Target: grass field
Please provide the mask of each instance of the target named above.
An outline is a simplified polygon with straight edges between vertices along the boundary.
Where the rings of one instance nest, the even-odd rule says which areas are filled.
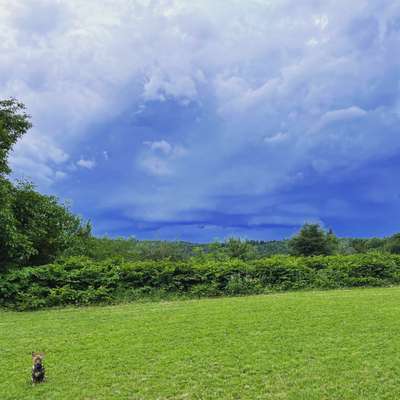
[[[42,311],[29,313],[0,312],[0,400],[49,399],[59,400],[142,399],[390,399],[400,399],[400,288],[293,293],[275,295],[127,305]],[[33,350],[46,352],[47,382],[34,387],[30,385],[30,354]]]

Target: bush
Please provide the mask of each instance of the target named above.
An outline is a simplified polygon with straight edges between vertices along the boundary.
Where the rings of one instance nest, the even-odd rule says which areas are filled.
[[[225,289],[226,293],[230,295],[237,295],[256,294],[260,293],[264,290],[259,279],[250,277],[245,275],[236,274],[230,277]]]
[[[167,260],[158,262],[154,261],[128,262],[116,259],[100,262],[82,257],[73,257],[40,267],[29,267],[9,271],[0,275],[0,306],[16,309],[36,309],[49,306],[80,305],[121,301],[153,300],[168,299],[179,297],[205,297],[227,295],[243,295],[286,290],[311,289],[323,289],[366,286],[384,286],[400,284],[400,255],[376,253],[361,254],[305,257],[279,256],[249,261],[234,259],[222,261],[205,261],[200,263],[194,260],[174,262]]]

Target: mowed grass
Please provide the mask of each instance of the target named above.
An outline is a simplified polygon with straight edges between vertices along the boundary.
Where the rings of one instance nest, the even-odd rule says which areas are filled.
[[[400,288],[293,293],[275,295],[124,305],[118,306],[52,310],[28,313],[0,312],[0,400],[53,399],[59,400],[70,399],[259,399],[400,399]],[[34,387],[30,385],[30,354],[33,350],[46,352],[47,382]]]

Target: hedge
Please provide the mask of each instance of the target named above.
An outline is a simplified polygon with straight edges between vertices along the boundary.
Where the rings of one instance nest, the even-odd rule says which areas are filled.
[[[179,262],[173,261],[155,261],[125,262],[121,260],[109,260],[102,262],[97,262],[81,257],[74,257],[45,266],[16,269],[0,275],[0,306],[17,310],[36,309],[44,307],[101,303],[181,297],[202,297],[267,293],[287,290],[344,288],[364,286],[386,286],[400,284],[400,256],[380,253],[369,254],[303,257],[277,256],[251,261],[232,260],[228,261],[208,261],[200,264],[192,260]]]

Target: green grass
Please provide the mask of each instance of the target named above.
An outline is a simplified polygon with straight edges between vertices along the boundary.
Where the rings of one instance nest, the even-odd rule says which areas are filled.
[[[0,312],[0,400],[47,399],[64,400],[137,399],[347,399],[400,399],[400,288],[340,291],[291,293],[277,295],[124,305],[118,306],[52,310],[28,313]],[[46,351],[47,382],[33,387],[29,384],[30,370],[30,352],[34,351]]]

